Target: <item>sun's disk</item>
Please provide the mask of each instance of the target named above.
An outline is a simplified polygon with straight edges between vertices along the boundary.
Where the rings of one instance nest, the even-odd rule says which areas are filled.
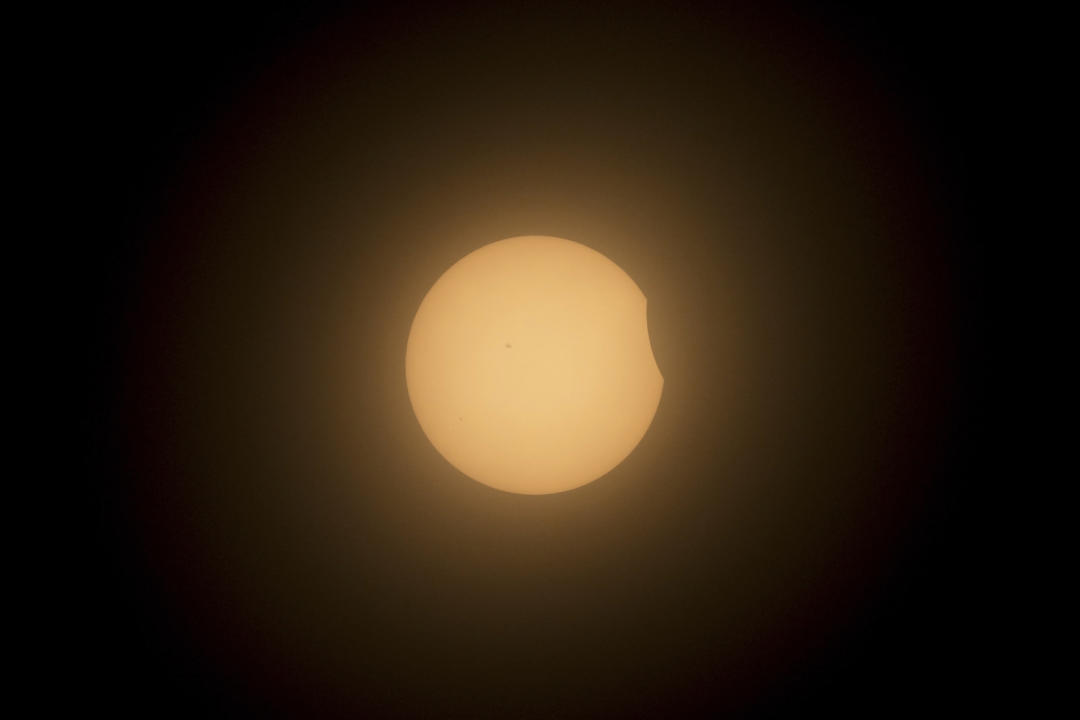
[[[653,356],[648,333],[645,296],[629,276],[605,256],[581,244],[555,237],[520,236],[489,244],[462,258],[441,276],[422,301],[411,328],[406,353],[406,379],[410,400],[424,433],[443,457],[467,476],[492,487],[515,493],[544,494],[569,490],[591,482],[610,471],[633,451],[651,424],[662,393],[663,380]]]

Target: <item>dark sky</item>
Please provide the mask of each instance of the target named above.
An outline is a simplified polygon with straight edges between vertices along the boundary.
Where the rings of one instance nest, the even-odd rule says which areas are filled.
[[[361,8],[249,9],[180,5],[86,14],[74,100],[86,118],[86,173],[104,198],[70,257],[88,279],[78,311],[90,357],[84,458],[94,530],[83,552],[90,598],[76,616],[83,659],[72,693],[121,716],[584,718],[907,714],[965,709],[995,655],[983,632],[980,532],[971,506],[990,465],[982,458],[984,233],[974,213],[984,198],[984,41],[973,18],[904,2],[859,10],[768,5],[456,3],[453,8],[395,3]],[[522,233],[563,236],[600,250],[632,275],[649,300],[650,335],[666,388],[652,428],[636,451],[608,476],[570,493],[539,497],[506,495],[462,477],[431,448],[411,413],[403,377],[408,325],[426,290],[450,264],[482,244]]]

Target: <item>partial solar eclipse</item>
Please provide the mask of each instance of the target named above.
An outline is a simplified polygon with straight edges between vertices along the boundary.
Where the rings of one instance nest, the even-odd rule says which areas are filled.
[[[550,494],[578,488],[608,473],[632,452],[649,428],[662,395],[663,379],[653,356],[647,325],[646,298],[634,281],[609,258],[581,244],[557,237],[523,236],[498,241],[475,250],[450,267],[427,292],[413,320],[406,351],[406,382],[412,406],[425,435],[448,462],[470,478],[497,489],[520,494]]]

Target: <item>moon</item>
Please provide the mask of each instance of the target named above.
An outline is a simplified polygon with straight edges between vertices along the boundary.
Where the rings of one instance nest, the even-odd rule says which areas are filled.
[[[551,236],[517,236],[479,247],[446,270],[423,298],[410,328],[405,359],[408,396],[421,428],[436,450],[453,466],[475,481],[506,492],[537,495],[569,491],[602,477],[629,456],[650,427],[660,401],[664,381],[653,354],[648,332],[646,296],[630,277],[608,257],[580,243]]]

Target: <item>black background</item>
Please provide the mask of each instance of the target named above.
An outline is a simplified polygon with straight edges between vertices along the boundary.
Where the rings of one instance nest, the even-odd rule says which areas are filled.
[[[961,711],[986,699],[998,641],[987,636],[982,527],[975,511],[991,465],[983,454],[983,268],[989,234],[975,214],[986,200],[986,37],[969,15],[901,4],[864,8],[663,4],[657,5],[472,4],[286,9],[171,6],[87,14],[75,65],[94,205],[90,232],[73,243],[89,362],[85,459],[94,526],[85,558],[72,694],[120,714],[399,717],[673,717]],[[649,299],[650,331],[666,390],[654,424],[635,454],[605,478],[571,493],[537,498],[502,494],[461,477],[433,451],[413,418],[404,386],[404,344],[413,312],[440,272],[481,243],[534,232],[576,239],[607,254],[636,280]]]

